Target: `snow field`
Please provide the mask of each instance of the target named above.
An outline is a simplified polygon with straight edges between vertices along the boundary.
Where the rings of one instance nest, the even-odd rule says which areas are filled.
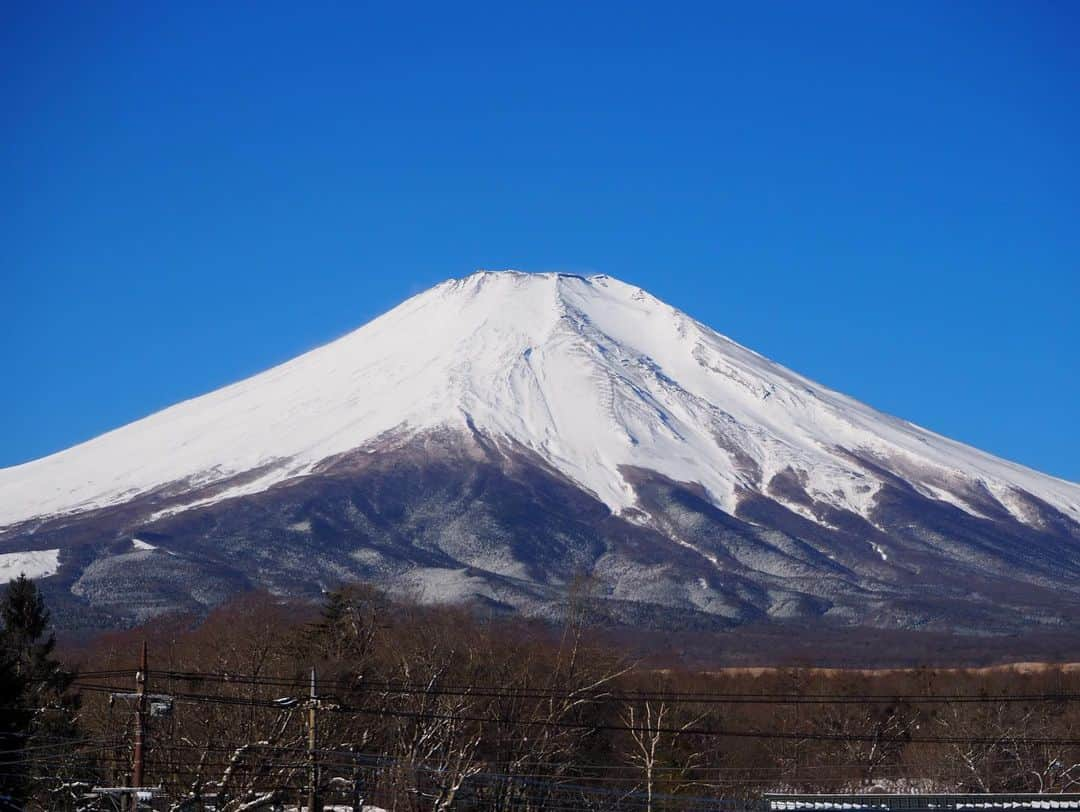
[[[990,493],[1020,521],[1032,521],[1019,488],[1080,521],[1080,487],[996,458],[884,414],[816,384],[739,345],[635,287],[606,276],[483,272],[436,286],[338,340],[249,379],[177,405],[49,457],[0,471],[0,528],[31,519],[115,504],[163,487],[183,492],[253,471],[258,474],[211,496],[196,497],[169,512],[265,489],[287,478],[303,475],[329,456],[375,445],[388,431],[411,432],[446,426],[509,438],[532,450],[617,512],[634,505],[634,491],[619,470],[626,465],[652,470],[678,481],[699,483],[719,507],[733,512],[740,491],[766,491],[773,476],[791,470],[813,500],[868,516],[882,478],[845,452],[859,453],[918,488],[977,516],[964,491]],[[809,520],[819,521],[807,507],[791,505]]]

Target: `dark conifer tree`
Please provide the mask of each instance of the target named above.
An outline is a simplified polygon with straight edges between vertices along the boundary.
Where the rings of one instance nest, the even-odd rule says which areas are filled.
[[[13,654],[7,645],[0,645],[0,810],[19,808],[19,803],[25,792],[27,780],[26,766],[22,763],[31,715],[22,704],[26,683],[19,673]]]
[[[16,804],[21,803],[33,789],[34,764],[26,756],[37,739],[48,739],[51,746],[75,739],[76,733],[73,718],[76,705],[75,698],[63,696],[73,678],[53,656],[56,643],[55,636],[50,630],[50,614],[43,597],[34,581],[22,575],[8,584],[0,601],[0,752],[0,794]],[[49,752],[55,755],[49,771],[57,778],[65,771],[61,762],[64,750],[58,746]]]
[[[3,645],[14,659],[16,673],[26,681],[32,692],[39,694],[51,689],[62,688],[67,679],[59,663],[52,656],[56,643],[54,634],[49,631],[50,613],[45,604],[44,598],[33,580],[21,575],[16,579],[10,582],[0,605],[0,622],[2,626]]]

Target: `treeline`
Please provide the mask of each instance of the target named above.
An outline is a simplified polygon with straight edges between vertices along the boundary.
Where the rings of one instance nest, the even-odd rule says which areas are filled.
[[[717,798],[748,801],[768,792],[1064,792],[1080,788],[1080,677],[1067,670],[832,672],[799,668],[705,673],[658,668],[628,661],[590,630],[587,595],[573,597],[563,627],[392,600],[368,586],[334,592],[319,613],[263,595],[248,596],[217,610],[197,626],[183,619],[162,620],[62,653],[65,667],[41,697],[20,699],[61,731],[25,725],[24,750],[6,770],[18,778],[9,791],[30,809],[106,809],[89,794],[94,787],[126,785],[131,775],[136,667],[143,640],[150,647],[144,783],[161,787],[154,809],[270,810],[304,805],[313,786],[319,803],[357,809],[366,804],[394,810],[499,809],[713,809]],[[310,701],[313,670],[317,702]]]

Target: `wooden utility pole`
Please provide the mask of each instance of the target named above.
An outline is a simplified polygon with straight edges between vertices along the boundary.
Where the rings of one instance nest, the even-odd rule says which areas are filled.
[[[147,644],[144,640],[141,651],[140,666],[135,675],[136,691],[134,695],[126,694],[114,695],[109,699],[122,698],[135,699],[134,724],[134,739],[132,769],[127,792],[122,792],[119,799],[121,808],[134,812],[138,811],[138,791],[143,788],[144,772],[144,756],[146,729],[146,693],[148,674],[148,659]]]
[[[110,693],[110,704],[117,700],[134,701],[134,742],[132,752],[132,769],[125,787],[112,787],[96,788],[93,793],[113,798],[119,803],[120,809],[137,811],[140,791],[151,796],[157,791],[145,787],[145,754],[148,735],[148,721],[151,717],[169,715],[172,710],[173,696],[149,693],[149,674],[147,645],[144,640],[141,650],[140,666],[135,676],[136,693]]]
[[[148,666],[147,645],[144,640],[142,646],[140,667],[136,675],[136,683],[135,734],[133,754],[132,786],[136,788],[142,788],[144,784],[144,748],[146,720],[146,696],[148,676]],[[137,810],[137,798],[132,808]]]
[[[308,724],[308,779],[309,783],[308,792],[307,812],[323,812],[321,801],[318,790],[319,780],[319,773],[317,755],[317,717],[318,701],[316,681],[316,671],[314,666],[311,670],[310,693],[308,708],[309,713]]]

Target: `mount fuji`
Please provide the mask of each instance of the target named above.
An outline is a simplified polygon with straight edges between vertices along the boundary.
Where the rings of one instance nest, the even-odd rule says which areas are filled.
[[[339,340],[236,384],[185,402],[49,457],[0,471],[0,560],[52,561],[42,581],[69,625],[117,626],[169,611],[204,611],[240,590],[259,588],[283,595],[315,595],[348,580],[368,580],[427,601],[472,601],[500,610],[555,617],[571,583],[587,575],[599,611],[616,623],[671,628],[732,628],[750,624],[924,630],[991,635],[1074,629],[1080,616],[1080,486],[1002,460],[880,412],[796,374],[741,346],[641,290],[610,277],[485,271],[434,286]]]

